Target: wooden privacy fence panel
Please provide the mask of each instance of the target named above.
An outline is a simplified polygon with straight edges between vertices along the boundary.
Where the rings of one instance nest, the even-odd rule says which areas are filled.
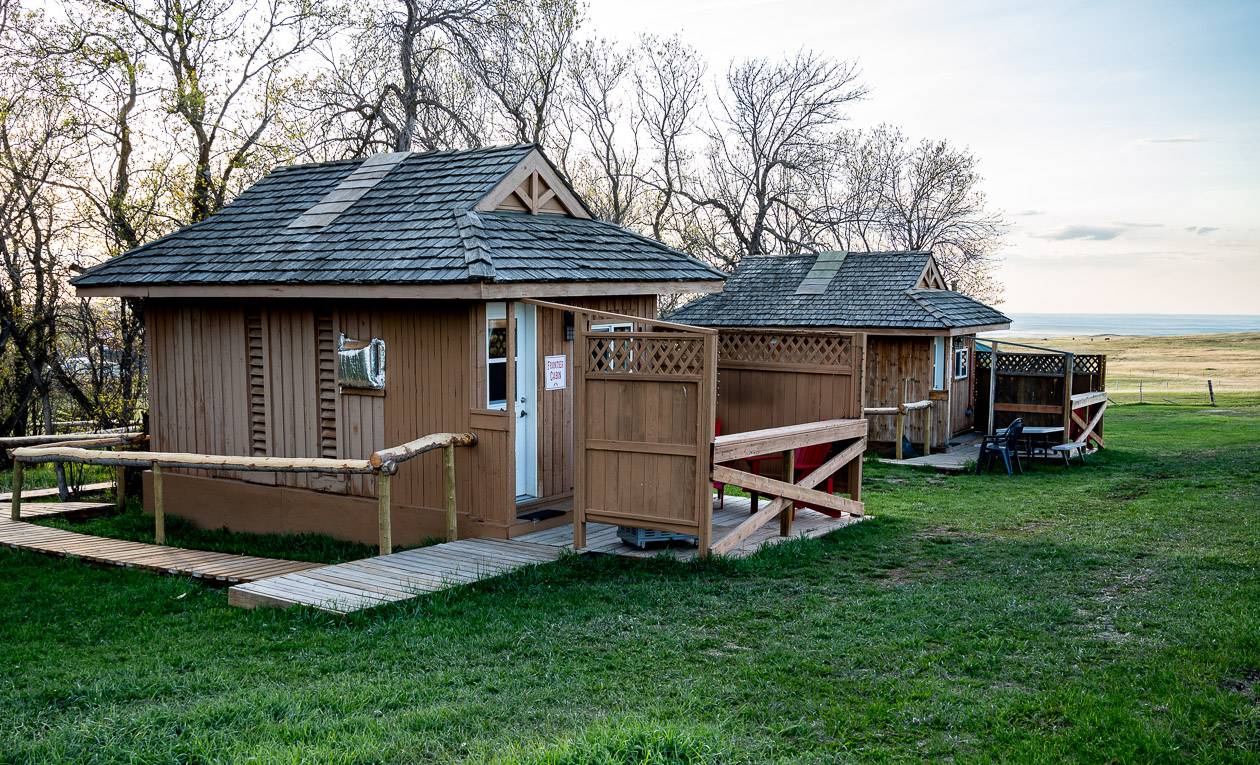
[[[1067,440],[1090,439],[1101,445],[1102,437],[1101,409],[1105,403],[1106,355],[1093,354],[1009,352],[999,348],[997,380],[992,382],[993,352],[988,350],[977,350],[975,354],[975,421],[980,429],[987,429],[990,418],[990,395],[993,400],[992,422],[995,429],[1006,427],[1016,418],[1023,419],[1025,426],[1064,426]],[[1087,405],[1078,403],[1088,399]]]
[[[716,414],[724,434],[757,430],[842,418],[861,418],[861,368],[866,336],[859,334],[842,334],[784,330],[722,329],[718,341],[718,390]]]
[[[576,455],[574,488],[575,548],[584,547],[584,522],[592,521],[697,535],[702,550],[707,550],[711,531],[710,448],[713,435],[717,346],[714,332],[678,331],[589,332],[589,314],[579,314],[575,344],[574,394]]]

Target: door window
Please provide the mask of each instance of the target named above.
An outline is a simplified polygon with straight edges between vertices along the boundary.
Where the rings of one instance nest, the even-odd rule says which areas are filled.
[[[486,357],[487,405],[488,409],[506,410],[507,406],[506,376],[507,372],[507,332],[506,303],[487,303],[486,312]]]

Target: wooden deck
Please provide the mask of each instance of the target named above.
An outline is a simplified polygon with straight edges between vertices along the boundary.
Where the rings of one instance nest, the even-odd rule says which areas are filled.
[[[54,487],[41,489],[27,489],[22,492],[23,501],[54,497],[59,495],[58,489]],[[82,485],[77,492],[72,491],[70,496],[79,496],[108,490],[113,488],[113,482],[101,482]],[[0,492],[0,502],[9,502],[12,498],[12,492]]]
[[[262,606],[281,607],[304,605],[334,613],[343,614],[409,599],[428,593],[495,577],[523,567],[553,561],[560,556],[560,548],[543,544],[533,544],[517,540],[467,539],[382,556],[283,575],[229,588],[229,604],[249,608]]]
[[[0,543],[11,548],[46,554],[77,558],[96,563],[148,570],[167,574],[197,578],[212,583],[234,584],[319,567],[314,563],[183,549],[93,536],[2,518],[0,522]]]
[[[23,520],[54,517],[83,518],[110,512],[116,507],[113,502],[38,502],[29,504],[23,503],[21,509],[21,516]]]
[[[778,536],[778,522],[767,523],[727,554],[738,558],[747,557],[763,547],[796,538],[816,538],[863,519],[854,517],[833,518],[806,508],[798,509],[793,525],[792,535],[788,537]],[[586,551],[643,558],[664,555],[681,560],[689,560],[698,556],[698,550],[695,546],[682,543],[654,544],[642,549],[625,543],[617,535],[617,526],[600,523],[588,523]],[[726,496],[724,508],[718,508],[715,500],[713,519],[714,524],[713,537],[716,541],[750,515],[750,501],[747,497]],[[518,541],[552,546],[558,549],[572,549],[573,529],[571,523],[517,537]]]

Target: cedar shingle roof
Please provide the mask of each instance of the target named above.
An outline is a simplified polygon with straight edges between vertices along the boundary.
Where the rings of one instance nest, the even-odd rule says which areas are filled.
[[[91,268],[72,281],[77,286],[116,286],[273,284],[424,284],[469,282],[718,281],[725,275],[682,253],[606,222],[558,215],[474,210],[476,204],[535,149],[530,144],[463,151],[416,153],[394,159],[349,160],[278,168],[209,218]],[[364,194],[353,187],[374,183]],[[387,169],[382,175],[368,163]],[[338,188],[357,169],[358,175]]]
[[[817,294],[797,293],[819,256],[815,255],[745,257],[728,280],[722,293],[704,296],[672,312],[670,320],[704,326],[772,327],[856,327],[910,329],[944,329],[1010,323],[1010,319],[1000,312],[958,292],[916,288],[932,256],[929,251],[902,251],[898,252],[849,252],[823,291]]]

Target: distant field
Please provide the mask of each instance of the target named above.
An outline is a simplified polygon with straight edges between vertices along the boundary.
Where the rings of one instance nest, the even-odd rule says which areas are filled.
[[[1015,342],[1023,342],[1082,353],[1101,353],[1107,355],[1107,387],[1115,400],[1123,403],[1136,402],[1140,396],[1147,402],[1204,403],[1207,399],[1207,380],[1211,379],[1218,395],[1260,392],[1260,333],[1225,334],[1159,337],[1108,335],[1048,338],[1044,337],[1010,338]]]

